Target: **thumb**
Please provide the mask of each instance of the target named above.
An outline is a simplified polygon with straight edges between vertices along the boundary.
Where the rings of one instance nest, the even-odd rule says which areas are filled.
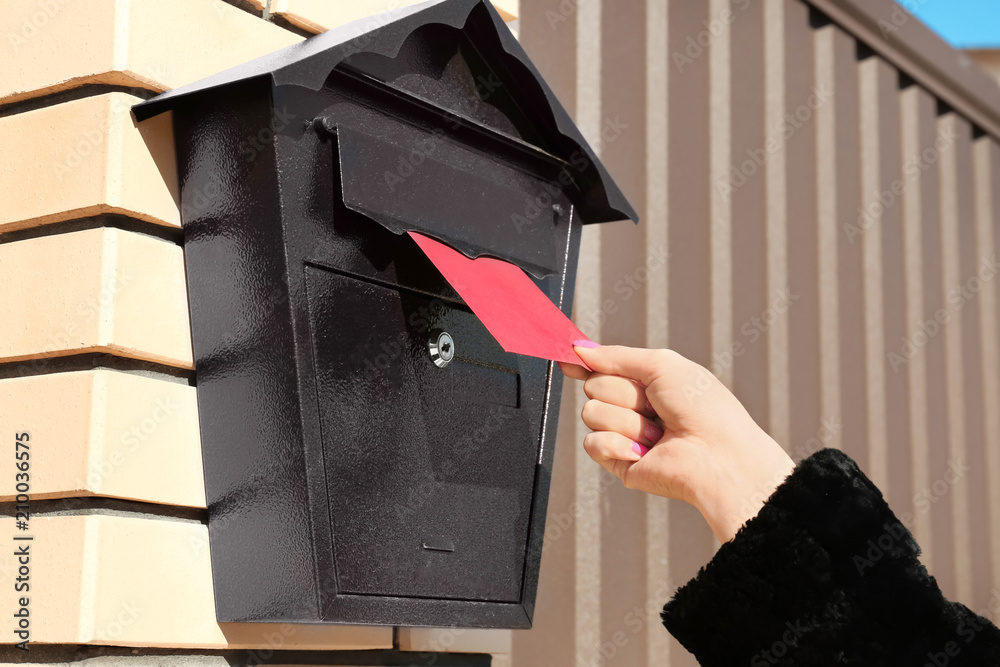
[[[646,386],[650,384],[656,375],[652,358],[653,351],[647,349],[622,346],[601,346],[593,348],[574,345],[575,351],[591,369],[600,373],[625,377]]]

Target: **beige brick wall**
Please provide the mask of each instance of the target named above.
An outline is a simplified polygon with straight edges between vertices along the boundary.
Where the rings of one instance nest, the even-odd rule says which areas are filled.
[[[281,646],[288,649],[358,649],[389,648],[392,644],[393,629],[384,627],[320,626],[294,626],[286,624],[221,624],[215,621],[207,527],[196,521],[102,515],[80,516],[39,516],[31,519],[30,566],[31,592],[30,609],[34,612],[32,640],[38,643],[195,648],[248,648]],[[18,608],[13,594],[0,596],[0,614],[11,619]],[[0,573],[8,581],[17,575],[12,558],[3,560]],[[16,532],[12,521],[4,521],[0,536],[9,545]]]
[[[143,648],[212,649],[215,654],[150,658],[166,664],[223,664],[222,650],[344,650],[367,649],[491,653],[504,665],[511,646],[510,631],[216,623],[212,586],[192,350],[190,337],[171,120],[168,113],[137,126],[128,111],[139,99],[204,77],[345,22],[413,3],[409,0],[255,0],[231,4],[223,0],[0,0],[0,61],[0,142],[5,148],[0,175],[0,455],[11,463],[10,474],[0,473],[0,502],[15,503],[15,434],[29,434],[31,515],[28,531],[19,531],[13,517],[0,518],[0,541],[30,535],[31,560],[31,641],[37,645],[135,647],[129,657],[84,659],[80,664],[143,664]],[[12,591],[18,563],[0,557],[0,590]],[[0,614],[10,619],[19,606],[12,592],[0,595]],[[496,1],[505,20],[517,19],[517,1]],[[17,641],[4,632],[0,645]]]
[[[174,194],[177,190],[170,114],[164,114],[137,128],[129,116],[130,107],[142,99],[125,93],[111,93],[71,101],[11,116],[0,121],[0,144],[18,159],[2,160],[0,166],[0,233],[44,224],[108,213],[119,214],[173,228],[180,228],[180,218]]]
[[[301,37],[219,0],[169,0],[79,2],[75,0],[4,0],[0,5],[5,22],[11,27],[7,38],[0,42],[0,60],[5,63],[5,76],[0,79],[0,104],[34,97],[86,84],[99,83],[133,86],[155,91],[168,90],[302,40]]]
[[[0,380],[0,423],[18,432],[27,431],[38,446],[31,448],[31,495],[33,499],[98,496],[200,508],[205,508],[205,498],[195,388],[182,383],[109,370],[52,373]],[[0,476],[0,501],[12,501],[16,493],[14,475]],[[15,460],[15,438],[5,438],[0,445],[3,460]]]
[[[186,368],[193,368],[182,251],[179,245],[115,228],[99,228],[22,240],[0,245],[0,299],[5,315],[0,321],[0,360],[13,361],[70,355],[88,352],[104,352]]]

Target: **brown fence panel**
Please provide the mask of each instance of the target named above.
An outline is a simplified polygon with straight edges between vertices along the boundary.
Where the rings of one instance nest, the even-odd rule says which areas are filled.
[[[725,379],[756,421],[766,429],[769,421],[768,368],[768,332],[775,321],[769,316],[774,295],[768,293],[768,255],[766,209],[767,167],[770,157],[766,145],[764,54],[764,3],[748,3],[745,8],[732,10],[737,14],[731,25],[729,71],[731,122],[730,168],[725,181],[717,180],[712,184],[714,189],[727,188],[722,194],[723,204],[729,207],[730,237],[731,247],[726,258],[731,268],[731,313],[718,340],[713,367]],[[776,316],[785,319],[784,313]]]
[[[956,318],[961,320],[961,336],[958,344],[961,348],[964,415],[965,456],[967,468],[956,485],[956,492],[967,493],[969,531],[967,559],[956,554],[961,569],[957,597],[978,608],[986,608],[990,595],[986,583],[990,577],[990,541],[988,532],[984,530],[988,500],[984,431],[980,315],[978,305],[984,280],[992,280],[990,258],[983,258],[977,250],[971,124],[959,116],[956,121],[957,135],[954,159],[957,214],[959,284],[950,286],[946,296],[957,311]],[[956,550],[962,546],[956,541]]]
[[[997,445],[1000,441],[1000,321],[998,321],[1000,291],[995,276],[984,282],[979,300],[981,324],[982,361],[985,455],[988,495],[984,521],[980,525],[980,530],[989,536],[990,548],[990,595],[1000,590],[1000,449]],[[974,146],[974,173],[976,209],[977,245],[980,256],[995,262],[997,258],[997,227],[1000,222],[997,194],[1000,190],[1000,148],[992,137],[984,136],[977,139]],[[976,590],[986,589],[985,582],[976,581]]]
[[[575,539],[576,533],[575,518],[571,510],[577,506],[576,461],[581,452],[576,441],[576,427],[559,429],[549,496],[548,514],[532,632],[514,632],[512,662],[516,665],[576,665],[576,583],[577,577]],[[559,0],[534,0],[521,6],[520,37],[535,63],[571,114],[576,115],[576,13],[561,11]],[[567,385],[559,416],[560,424],[574,425],[579,417],[575,393]]]
[[[785,0],[781,4],[784,15],[784,103],[779,111],[785,150],[784,160],[785,236],[787,260],[787,286],[791,305],[788,310],[787,353],[787,442],[782,442],[795,459],[819,448],[830,438],[834,429],[823,410],[821,392],[820,304],[820,245],[817,191],[817,141],[822,114],[831,112],[833,100],[817,88],[814,37],[807,6],[797,0]],[[772,430],[778,439],[777,420],[772,419]],[[772,404],[772,415],[777,412]]]
[[[584,232],[575,316],[583,330],[601,342],[670,347],[715,371],[797,460],[824,446],[843,448],[869,473],[924,547],[924,561],[951,598],[982,608],[1000,582],[1000,289],[980,263],[993,257],[1000,232],[1000,135],[1000,92],[975,88],[988,79],[969,72],[914,19],[893,23],[894,6],[885,0],[600,0],[584,3],[543,0],[522,5],[521,39],[644,216],[639,227],[618,223]],[[683,504],[623,490],[583,454],[582,393],[572,384],[565,394],[549,518],[551,535],[543,556],[536,629],[514,635],[514,665],[695,665],[693,658],[661,629],[654,612],[710,559],[718,545],[697,511]],[[969,467],[955,478],[959,457]]]
[[[899,511],[907,510],[911,493],[911,460],[908,429],[908,367],[904,364],[890,364],[889,353],[905,334],[905,268],[903,260],[901,143],[898,71],[879,57],[871,57],[860,64],[864,102],[861,141],[863,215],[859,215],[864,259],[866,354],[869,455],[866,468],[870,477],[883,491],[892,506]]]
[[[615,53],[613,61],[602,57],[602,68],[599,74],[601,156],[606,166],[615,173],[629,197],[634,201],[641,217],[645,219],[646,161],[646,13],[645,0],[616,0],[601,3],[601,53]],[[600,640],[603,664],[610,666],[641,664],[646,658],[645,637],[635,631],[634,609],[646,599],[646,522],[645,497],[625,489],[618,481],[605,487],[601,510],[605,519],[601,533],[601,553]],[[600,309],[598,314],[603,321],[598,340],[640,346],[646,343],[646,305],[643,296],[650,278],[644,229],[627,220],[602,226]],[[661,271],[654,277],[662,282],[666,275]],[[577,311],[576,315],[587,320],[586,314]]]
[[[724,48],[725,34],[708,40],[705,26],[712,15],[709,2],[689,3],[672,0],[668,3],[668,26],[667,43],[671,61],[668,70],[668,107],[665,121],[669,146],[668,158],[669,180],[665,185],[667,190],[669,254],[668,263],[668,345],[702,364],[711,363],[711,333],[712,283],[710,220],[710,164],[714,147],[709,144],[711,116],[709,98],[711,49],[700,46],[707,41],[712,49]],[[714,539],[697,510],[680,503],[670,503],[669,522],[672,537],[669,547],[669,572],[674,584],[679,585],[697,573],[714,551]],[[671,640],[671,664],[684,666],[697,664],[679,644]]]
[[[838,28],[834,28],[833,44],[834,80],[832,87],[837,121],[836,150],[837,157],[838,241],[838,294],[840,382],[840,397],[843,449],[859,462],[868,462],[870,454],[868,439],[868,416],[865,361],[867,352],[864,313],[864,268],[863,245],[854,232],[859,226],[863,201],[860,189],[860,84],[856,41]]]
[[[939,133],[953,142],[950,150],[944,150],[938,163],[941,193],[940,217],[943,290],[946,322],[943,326],[943,336],[945,347],[945,382],[948,419],[948,442],[949,465],[968,463],[967,438],[967,422],[965,418],[965,388],[962,349],[964,323],[961,311],[956,310],[953,295],[961,283],[961,226],[963,222],[962,207],[960,203],[959,164],[964,153],[961,149],[963,142],[968,146],[968,128],[956,114],[949,113],[938,118]],[[952,590],[944,589],[951,596],[971,595],[971,546],[969,497],[966,478],[959,483],[939,486],[951,499],[952,541],[954,552]],[[937,484],[943,478],[947,469],[943,468],[931,474]]]
[[[938,158],[936,123],[936,100],[920,86],[911,85],[900,94],[900,125],[904,179],[906,186],[902,196],[906,284],[905,341],[890,341],[889,371],[905,365],[909,379],[908,395],[910,422],[911,469],[913,494],[909,508],[895,508],[911,512],[912,520],[906,522],[923,548],[924,563],[933,569],[936,548],[932,524],[944,526],[950,513],[948,504],[932,503],[924,497],[932,482],[931,470],[940,465],[946,465],[947,449],[941,444],[946,442],[943,366],[943,341],[930,337],[925,323],[933,320],[941,284],[936,222],[939,208],[937,175],[933,167]]]

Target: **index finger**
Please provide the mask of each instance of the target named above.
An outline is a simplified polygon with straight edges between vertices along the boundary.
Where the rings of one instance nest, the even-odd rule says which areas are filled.
[[[649,385],[657,375],[656,368],[659,355],[668,351],[654,350],[613,345],[590,348],[575,346],[575,351],[593,370],[604,374],[615,375],[631,379],[645,386]]]

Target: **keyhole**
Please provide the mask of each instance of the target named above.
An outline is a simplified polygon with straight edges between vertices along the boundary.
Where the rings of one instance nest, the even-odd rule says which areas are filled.
[[[431,334],[428,344],[431,359],[434,364],[440,368],[447,366],[453,359],[455,355],[455,346],[453,338],[449,333],[442,331],[436,331]]]

